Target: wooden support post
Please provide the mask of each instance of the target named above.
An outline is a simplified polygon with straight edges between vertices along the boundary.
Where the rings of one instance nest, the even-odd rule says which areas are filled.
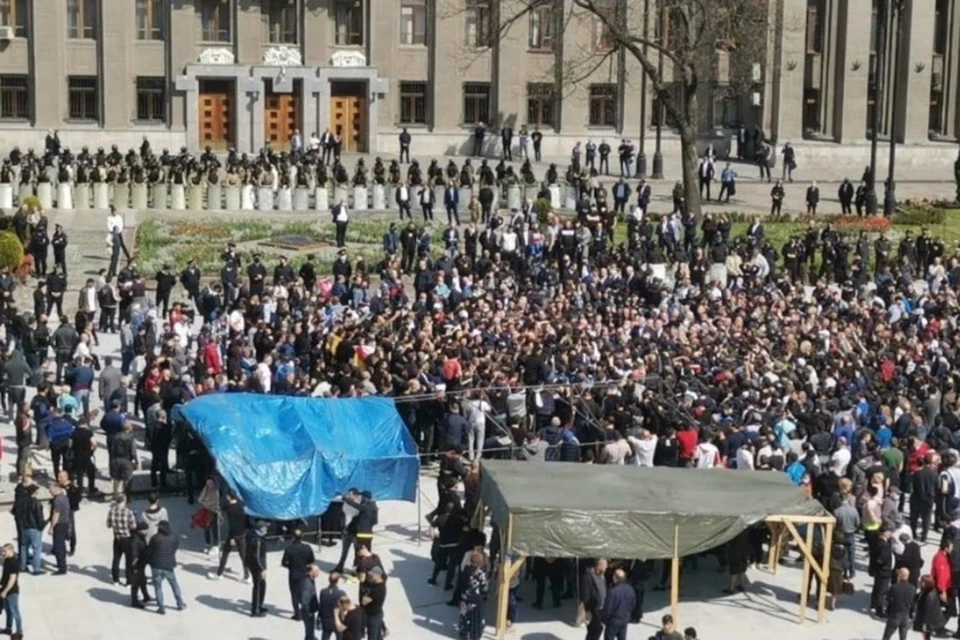
[[[811,564],[815,564],[809,552],[812,548],[813,543],[814,527],[815,525],[812,523],[807,525],[806,546],[804,550],[804,562],[802,576],[802,582],[800,596],[800,600],[799,623],[805,622],[808,597]],[[793,525],[788,523],[788,528]]]
[[[512,514],[508,518],[506,530],[501,529],[501,556],[500,563],[496,621],[496,637],[501,638],[506,630],[507,612],[510,580],[512,576],[511,572],[512,564],[509,560],[511,539],[509,533],[512,526]],[[521,563],[519,558],[517,565]]]
[[[671,613],[675,625],[679,625],[679,592],[680,570],[680,560],[678,551],[679,547],[679,526],[675,524],[674,547],[671,570]]]
[[[768,524],[771,534],[768,557],[768,570],[772,573],[776,574],[780,557],[780,547],[783,531],[783,526],[779,523],[772,522]]]
[[[835,524],[831,523],[823,524],[824,528],[823,544],[824,552],[822,562],[822,568],[828,577],[830,576],[831,554]],[[818,622],[822,623],[825,619],[827,588],[828,580],[821,580],[818,604]]]

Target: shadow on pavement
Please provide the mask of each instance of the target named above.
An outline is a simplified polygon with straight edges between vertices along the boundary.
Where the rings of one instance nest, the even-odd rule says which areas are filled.
[[[129,593],[124,593],[108,589],[95,587],[87,590],[87,593],[95,600],[102,603],[110,603],[118,605],[129,605],[130,601]]]

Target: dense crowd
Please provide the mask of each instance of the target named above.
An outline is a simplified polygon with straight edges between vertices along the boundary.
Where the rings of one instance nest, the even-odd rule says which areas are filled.
[[[342,252],[327,279],[310,259],[296,271],[284,260],[274,266],[227,246],[220,274],[201,274],[197,267],[143,275],[132,260],[116,265],[122,247],[114,244],[115,266],[83,286],[74,317],[63,314],[59,273],[37,283],[32,313],[15,303],[13,275],[0,273],[0,303],[6,318],[2,397],[17,427],[18,471],[26,477],[35,443],[50,448],[55,474],[63,461],[79,492],[86,477],[93,492],[90,396],[100,395],[114,492],[119,495],[138,461],[131,420],[143,417],[155,486],[166,485],[171,449],[186,473],[189,495],[221,514],[221,499],[208,493],[212,463],[198,440],[176,420],[176,406],[200,394],[239,391],[324,397],[391,396],[426,461],[439,463],[440,508],[429,517],[436,530],[434,582],[443,570],[461,614],[463,637],[479,638],[488,569],[496,564],[498,536],[462,532],[477,498],[480,456],[523,458],[530,461],[696,467],[785,472],[837,515],[841,535],[830,587],[839,598],[844,575],[851,576],[858,535],[867,538],[875,611],[887,615],[891,579],[913,537],[926,538],[928,525],[960,534],[960,478],[955,450],[960,418],[956,362],[960,253],[925,231],[916,237],[851,237],[816,222],[781,248],[771,245],[759,220],[737,237],[727,216],[694,217],[678,202],[675,212],[649,213],[649,185],[639,184],[624,242],[617,242],[616,224],[632,191],[622,180],[609,193],[589,172],[573,166],[581,197],[574,218],[564,219],[529,207],[507,212],[493,204],[478,223],[444,232],[444,251],[433,251],[413,223],[386,233],[383,259],[373,265]],[[214,154],[154,157],[147,143],[139,154],[101,153],[63,160],[69,150],[57,149],[59,170],[91,166],[98,174],[127,171],[130,179],[194,180],[221,169]],[[642,616],[643,584],[654,573],[648,563],[616,561],[593,566],[590,638],[603,627]],[[412,162],[404,178],[377,162],[372,180],[415,184],[415,179],[500,184],[513,169],[430,166],[419,178]],[[573,592],[572,563],[539,559],[531,567],[541,607],[549,584],[554,605]],[[736,592],[764,537],[753,530],[719,552]],[[227,157],[226,175],[284,175],[284,158],[266,152],[255,159]],[[327,169],[306,150],[295,155],[296,182]],[[96,355],[100,334],[120,334],[120,365]],[[933,588],[955,604],[953,583],[934,569]],[[943,629],[930,610],[916,624],[932,632]],[[950,576],[960,577],[960,551],[950,558]],[[922,584],[920,562],[908,575],[911,586]],[[70,530],[61,528],[54,548],[64,550]],[[665,620],[663,639],[681,637]],[[254,594],[254,614],[261,612],[262,591]],[[40,367],[50,359],[56,370],[46,377]],[[38,390],[30,404],[24,401],[27,386]],[[372,640],[386,627],[375,617]],[[333,164],[335,181],[347,170]],[[28,221],[31,237],[40,221]]]

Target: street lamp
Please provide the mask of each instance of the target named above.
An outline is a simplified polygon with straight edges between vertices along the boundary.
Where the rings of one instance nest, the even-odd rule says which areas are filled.
[[[658,95],[656,131],[652,178],[655,179],[663,179],[664,175],[663,170],[663,159],[661,150],[662,124],[664,115],[663,100],[662,95]],[[662,39],[665,32],[665,12],[663,9],[663,3],[658,3],[658,20],[659,24],[658,33],[658,41],[661,47],[665,44]],[[658,54],[658,78],[662,86],[664,66],[664,57],[661,50]]]
[[[870,123],[871,130],[870,173],[865,196],[865,206],[868,215],[876,215],[878,210],[878,202],[876,190],[876,174],[880,113],[882,98],[882,83],[884,70],[886,21],[886,2],[882,0],[877,4],[877,15],[875,29],[875,48],[874,67],[872,71],[872,80],[870,88],[873,102]]]
[[[895,213],[896,204],[895,167],[897,136],[898,132],[897,123],[897,115],[899,111],[899,95],[901,84],[898,80],[900,61],[900,53],[902,38],[903,17],[905,0],[891,0],[891,6],[896,15],[896,39],[891,51],[893,55],[892,69],[893,75],[890,126],[890,142],[888,176],[884,200],[884,215],[889,218]]]
[[[636,169],[636,178],[645,178],[647,161],[645,152],[646,122],[646,100],[648,79],[644,68],[641,77],[641,93],[639,146]],[[649,0],[644,0],[643,27],[643,32],[644,42],[643,49],[644,57],[646,58],[648,50],[647,44],[649,21],[648,22]]]

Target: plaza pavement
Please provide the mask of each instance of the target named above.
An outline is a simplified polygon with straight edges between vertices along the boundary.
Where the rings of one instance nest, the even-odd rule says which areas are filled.
[[[188,609],[181,613],[169,607],[166,616],[130,608],[128,589],[111,585],[109,571],[113,535],[106,525],[107,504],[85,501],[77,515],[79,545],[67,576],[22,576],[21,607],[28,640],[240,640],[276,640],[302,638],[302,625],[292,621],[285,569],[280,568],[280,545],[269,554],[267,602],[273,612],[266,618],[252,619],[246,615],[251,588],[238,580],[242,575],[238,557],[231,557],[227,575],[217,583],[205,577],[216,565],[217,557],[203,555],[202,532],[188,528],[192,507],[181,497],[164,499],[174,531],[181,537],[178,576]],[[746,593],[730,597],[720,593],[728,578],[717,571],[715,559],[701,560],[698,570],[687,573],[681,584],[681,627],[692,626],[707,640],[741,640],[745,638],[788,640],[863,640],[881,637],[882,623],[866,615],[870,584],[862,563],[864,552],[861,548],[855,595],[842,598],[837,612],[828,612],[826,624],[817,624],[815,608],[808,608],[808,622],[797,625],[798,588],[801,580],[800,565],[784,564],[775,576],[764,569],[751,569]],[[435,479],[424,474],[421,479],[420,504],[383,502],[374,548],[381,557],[389,573],[386,619],[391,639],[420,640],[455,637],[456,610],[443,604],[450,594],[426,584],[431,567],[426,526],[418,530],[418,520],[435,505]],[[561,610],[533,611],[533,583],[525,580],[521,586],[520,621],[506,636],[520,640],[580,640],[585,632],[570,625],[576,607],[569,600]],[[647,612],[642,623],[630,627],[629,638],[644,640],[655,633],[660,616],[669,611],[668,593],[647,590]],[[15,453],[11,426],[6,423],[0,430],[3,435],[3,457],[0,464],[5,478],[12,469]],[[12,518],[4,508],[0,518],[0,541],[12,541],[16,535]],[[102,335],[98,355],[119,354],[116,335]],[[336,563],[339,548],[321,547],[318,558],[327,571]],[[923,548],[928,561],[936,550],[936,539]],[[101,471],[107,466],[103,447],[96,458]],[[492,623],[495,598],[490,594],[488,623]],[[142,498],[131,505],[137,513],[146,506]],[[52,567],[52,556],[44,555],[45,567]],[[5,498],[10,499],[12,487],[7,483]],[[45,547],[49,550],[50,537],[44,534]],[[109,482],[101,478],[100,487],[106,489]],[[166,591],[168,608],[173,596]],[[355,594],[356,584],[347,588]]]

